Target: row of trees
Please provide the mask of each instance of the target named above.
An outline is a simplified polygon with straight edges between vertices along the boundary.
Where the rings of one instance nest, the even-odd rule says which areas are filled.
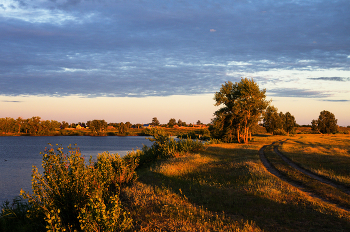
[[[287,112],[285,114],[282,112],[278,113],[278,109],[274,106],[270,106],[270,101],[266,101],[266,89],[260,90],[258,85],[252,79],[242,78],[240,82],[233,83],[229,81],[222,85],[220,91],[215,93],[214,100],[216,101],[215,106],[223,106],[214,113],[211,126],[209,128],[212,137],[227,142],[232,142],[236,141],[240,143],[248,143],[252,133],[257,129],[261,120],[263,120],[262,126],[266,128],[267,132],[275,134],[286,134],[293,133],[297,125],[295,118],[291,113]],[[317,132],[324,133],[333,133],[337,132],[337,120],[333,114],[327,111],[322,111],[318,119],[312,121],[312,129]]]
[[[104,120],[95,120],[87,121],[86,123],[82,122],[74,123],[69,124],[69,123],[64,121],[60,122],[53,120],[41,120],[41,118],[37,116],[28,119],[24,119],[20,117],[15,119],[8,117],[4,118],[0,118],[0,133],[8,134],[9,133],[15,133],[19,134],[21,133],[37,135],[46,135],[56,131],[60,129],[75,128],[78,126],[82,128],[88,127],[93,133],[98,133],[106,131],[108,126],[113,126],[120,134],[124,134],[128,132],[131,128],[142,128],[144,124],[134,124],[134,125],[129,122],[112,123],[108,123]],[[152,120],[151,125],[156,126],[163,126],[174,127],[175,125],[182,126],[187,126],[187,124],[180,119],[177,121],[173,118],[170,119],[168,124],[161,125],[158,119],[155,116]],[[200,125],[202,124],[199,119],[196,124]]]
[[[277,134],[283,134],[288,133],[286,134],[292,133],[294,132],[297,125],[295,118],[291,113],[287,112],[285,114],[282,112],[278,113],[278,109],[276,107],[272,106],[268,106],[265,113],[264,114],[263,121],[263,125],[268,133]]]
[[[8,117],[4,118],[0,118],[0,132],[5,133],[19,133],[36,134],[34,135],[42,134],[46,134],[51,132],[54,131],[61,126],[61,123],[57,121],[53,120],[41,120],[41,118],[37,116],[27,119],[23,119],[20,117],[16,119],[15,119]]]
[[[193,125],[192,123],[188,124],[185,122],[183,122],[180,118],[177,122],[175,118],[171,118],[167,124],[165,125],[171,128],[173,128],[175,126],[179,126],[179,127],[183,126],[185,127],[187,126],[192,127]],[[203,125],[199,119],[196,124],[197,125]]]

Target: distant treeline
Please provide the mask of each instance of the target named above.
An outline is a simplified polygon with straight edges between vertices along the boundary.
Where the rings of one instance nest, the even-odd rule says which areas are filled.
[[[8,117],[4,118],[0,118],[0,131],[4,134],[14,133],[19,134],[23,133],[26,134],[40,135],[45,134],[49,134],[54,131],[60,128],[62,124],[62,123],[59,122],[54,120],[41,120],[41,118],[37,116],[34,117],[26,119],[19,117],[15,119]]]
[[[206,127],[198,120],[195,125],[190,124],[188,125],[179,119],[177,123],[173,118],[169,120],[169,123],[161,125],[156,117],[152,118],[152,123],[146,124],[131,124],[130,122],[108,123],[104,120],[93,120],[85,122],[72,123],[64,122],[66,121],[59,122],[55,120],[42,120],[38,115],[27,119],[19,117],[16,119],[10,117],[0,118],[0,134],[5,135],[144,135],[143,129],[154,127],[165,127],[172,128],[189,126],[190,127]],[[135,134],[135,131],[140,131]],[[136,129],[138,130],[131,130]]]

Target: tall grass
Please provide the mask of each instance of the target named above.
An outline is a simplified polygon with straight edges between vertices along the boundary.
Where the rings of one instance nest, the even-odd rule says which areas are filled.
[[[346,231],[350,229],[350,216],[348,212],[333,205],[315,198],[270,174],[261,163],[257,151],[264,145],[270,144],[274,141],[287,138],[282,136],[259,136],[250,145],[234,144],[218,144],[208,145],[206,149],[198,152],[194,155],[175,157],[165,160],[159,160],[151,165],[138,170],[138,181],[123,192],[130,200],[128,205],[136,227],[145,231],[151,231],[155,228],[165,229],[170,228],[174,229],[176,225],[192,225],[195,230],[210,231],[211,226],[204,229],[195,223],[189,221],[205,223],[200,218],[206,218],[206,213],[219,215],[217,219],[206,219],[209,226],[209,222],[220,224],[216,229],[224,231],[245,230],[248,226],[251,231],[258,231],[262,229],[268,231]],[[171,211],[164,211],[172,199],[178,199],[180,207],[173,207]],[[194,207],[195,213],[188,206]],[[170,214],[174,221],[169,220]]]
[[[316,180],[301,172],[290,166],[285,162],[283,161],[281,157],[276,154],[273,150],[273,145],[265,149],[265,154],[272,165],[289,180],[294,182],[300,185],[307,190],[326,200],[339,205],[346,208],[350,209],[350,197],[349,195],[334,187]]]
[[[280,148],[281,151],[292,160],[307,169],[320,175],[322,175],[333,180],[350,187],[350,135],[345,135],[337,134],[335,135],[307,135],[291,137],[283,143],[283,144]]]

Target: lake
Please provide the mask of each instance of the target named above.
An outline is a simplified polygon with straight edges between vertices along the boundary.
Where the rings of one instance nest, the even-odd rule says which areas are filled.
[[[140,149],[145,145],[150,146],[153,144],[143,136],[124,136],[126,137],[112,136],[95,137],[87,136],[4,136],[0,136],[0,204],[5,200],[12,200],[14,197],[19,195],[21,188],[26,191],[31,191],[31,178],[32,164],[38,167],[39,171],[43,170],[41,166],[42,158],[42,154],[40,152],[44,151],[45,147],[49,147],[49,142],[55,149],[57,144],[62,146],[65,153],[68,151],[67,146],[77,144],[82,154],[88,158],[91,156],[95,159],[99,153],[106,151],[113,153],[117,153],[121,156],[126,155],[128,151]]]

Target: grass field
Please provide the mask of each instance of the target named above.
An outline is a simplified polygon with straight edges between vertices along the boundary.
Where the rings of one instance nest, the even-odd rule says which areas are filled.
[[[350,136],[336,134],[334,135],[307,135],[291,137],[284,142],[280,150],[291,159],[305,168],[318,174],[322,175],[346,185],[350,187]]]
[[[260,135],[250,145],[234,144],[227,144],[209,145],[206,150],[201,152],[158,162],[150,167],[139,171],[139,179],[135,184],[123,190],[122,197],[134,220],[134,231],[261,231],[350,231],[350,213],[334,205],[315,198],[269,173],[259,159],[258,151],[264,145],[269,145],[276,141],[287,140],[280,149],[292,158],[306,165],[310,165],[310,169],[322,173],[329,173],[342,179],[347,179],[348,175],[344,162],[349,155],[349,135],[328,136],[320,135],[298,135],[294,137],[272,136]],[[290,172],[299,182],[310,182],[303,176],[295,173],[275,157],[271,146],[266,148],[266,156],[278,166],[287,173]],[[321,168],[317,160],[330,156],[331,152],[333,161],[340,166],[339,170],[328,161]],[[338,201],[344,201],[348,205],[348,196],[340,193]],[[314,155],[309,159],[301,159],[303,155],[309,156]],[[318,189],[317,183],[312,183],[312,187]],[[335,189],[334,196],[339,193]],[[327,186],[322,188],[327,190]]]

